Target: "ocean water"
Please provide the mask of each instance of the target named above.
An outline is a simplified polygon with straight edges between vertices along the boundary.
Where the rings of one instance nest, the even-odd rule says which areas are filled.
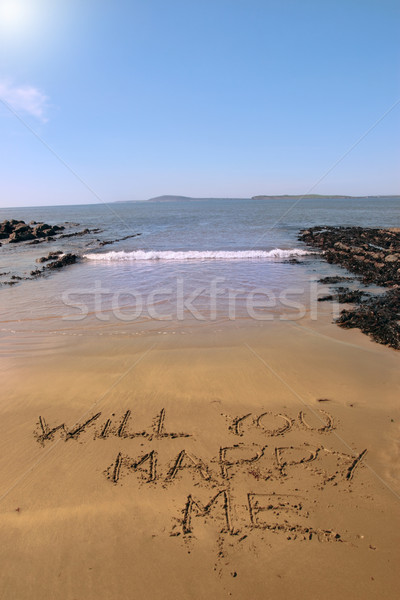
[[[27,244],[3,245],[0,249],[0,294],[2,298],[1,329],[4,335],[17,331],[26,333],[44,330],[69,333],[132,329],[145,321],[174,322],[191,317],[199,323],[245,317],[261,321],[283,314],[291,318],[294,302],[298,316],[307,310],[318,277],[343,271],[338,267],[328,265],[297,239],[300,229],[316,225],[351,225],[393,227],[400,226],[400,197],[357,199],[304,199],[298,202],[288,199],[210,199],[198,201],[156,201],[70,206],[0,209],[0,219],[13,218],[66,225],[65,233],[97,229],[89,234],[32,245]],[[54,250],[76,253],[81,258],[77,264],[31,281],[22,281],[11,287],[3,284],[13,275],[25,277],[38,266],[36,260]],[[100,241],[111,241],[140,233],[117,243],[100,246]]]

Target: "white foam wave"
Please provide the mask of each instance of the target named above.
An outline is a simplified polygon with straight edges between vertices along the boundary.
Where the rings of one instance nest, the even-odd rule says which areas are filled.
[[[129,252],[123,251],[112,251],[105,253],[88,253],[83,256],[87,259],[98,261],[155,261],[159,260],[166,261],[209,260],[239,260],[262,259],[286,258],[309,255],[314,253],[301,249],[284,249],[276,248],[271,250],[216,251],[151,251],[137,250]]]

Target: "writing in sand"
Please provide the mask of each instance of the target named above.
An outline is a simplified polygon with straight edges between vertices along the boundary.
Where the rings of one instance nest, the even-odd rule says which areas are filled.
[[[101,412],[88,415],[81,422],[69,427],[65,423],[49,424],[43,415],[39,417],[34,434],[38,443],[45,447],[61,438],[66,443],[104,443],[108,440],[121,444],[112,461],[103,471],[106,481],[115,486],[127,485],[133,479],[136,486],[159,487],[167,493],[176,486],[184,500],[172,520],[170,535],[193,538],[197,528],[210,522],[216,524],[220,534],[235,536],[239,542],[255,531],[284,535],[289,539],[343,542],[345,537],[325,523],[319,523],[317,514],[318,496],[326,489],[335,487],[337,493],[348,493],[363,463],[367,450],[344,448],[333,415],[324,410],[306,407],[294,416],[281,412],[263,411],[232,416],[221,413],[221,438],[215,446],[215,453],[204,456],[197,451],[196,446],[204,448],[204,442],[188,430],[183,431],[167,426],[166,410],[162,408],[155,416],[149,416],[147,428],[135,428],[135,419],[132,410],[105,415]],[[189,481],[190,489],[180,490]]]

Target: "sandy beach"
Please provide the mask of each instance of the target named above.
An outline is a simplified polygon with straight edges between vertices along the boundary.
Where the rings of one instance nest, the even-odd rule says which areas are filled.
[[[0,0],[0,600],[395,600],[400,590],[400,107],[399,52],[400,4],[394,0],[348,1],[148,1]]]
[[[197,328],[183,323],[180,330],[164,326],[162,335],[151,329],[139,336],[63,338],[62,344],[47,335],[12,336],[3,344],[0,466],[2,598],[50,598],[70,599],[141,598],[265,598],[266,592],[277,598],[391,598],[398,586],[399,534],[399,375],[397,351],[375,344],[359,332],[339,330],[326,313],[316,321],[254,323],[245,320]]]

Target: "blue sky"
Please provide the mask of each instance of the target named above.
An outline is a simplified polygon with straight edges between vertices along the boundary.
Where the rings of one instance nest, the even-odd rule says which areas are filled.
[[[400,98],[400,3],[396,0],[126,0],[0,0],[0,97],[6,104],[0,102],[0,206],[99,202],[89,186],[103,201],[144,199],[165,193],[198,196],[248,197],[257,194],[321,193],[326,194],[400,194],[400,103],[384,116]],[[85,187],[40,140],[53,149],[89,187]],[[354,146],[341,162],[326,174]]]

